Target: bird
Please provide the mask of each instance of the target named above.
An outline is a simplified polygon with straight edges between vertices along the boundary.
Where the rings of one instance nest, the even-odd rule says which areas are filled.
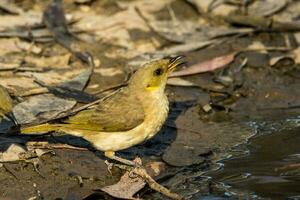
[[[145,64],[134,73],[129,80],[127,85],[118,90],[112,94],[102,99],[96,106],[86,110],[81,111],[57,124],[46,123],[44,124],[21,128],[21,134],[29,134],[53,132],[61,132],[83,138],[92,144],[98,150],[102,151],[107,158],[120,162],[127,165],[133,165],[137,164],[132,161],[116,156],[115,152],[126,149],[150,139],[157,134],[163,125],[167,118],[169,107],[169,103],[165,91],[168,76],[176,67],[185,63],[183,55],[182,56],[167,57],[149,62]]]
[[[13,102],[9,94],[6,89],[1,84],[0,86],[0,119],[3,118],[7,118],[13,122],[16,123],[16,120],[13,114],[12,113],[13,106]]]

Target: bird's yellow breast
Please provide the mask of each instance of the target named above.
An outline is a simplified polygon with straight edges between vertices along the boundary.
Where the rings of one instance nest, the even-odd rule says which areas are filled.
[[[168,113],[168,102],[167,98],[164,94],[144,101],[148,101],[143,103],[147,106],[143,109],[145,109],[145,118],[143,123],[132,129],[124,132],[102,132],[95,134],[85,134],[84,138],[92,142],[94,146],[98,149],[102,151],[116,151],[128,148],[145,141],[153,137],[161,128],[167,117]]]

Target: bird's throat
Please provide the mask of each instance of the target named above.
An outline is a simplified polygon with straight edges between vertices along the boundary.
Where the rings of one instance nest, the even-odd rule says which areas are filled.
[[[145,90],[150,91],[155,91],[159,89],[161,87],[157,86],[150,86],[145,88],[147,89]]]

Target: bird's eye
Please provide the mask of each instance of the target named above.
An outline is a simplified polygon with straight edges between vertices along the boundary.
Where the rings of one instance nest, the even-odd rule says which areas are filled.
[[[162,68],[158,68],[154,71],[153,75],[154,73],[154,76],[159,76],[163,74],[163,69]]]

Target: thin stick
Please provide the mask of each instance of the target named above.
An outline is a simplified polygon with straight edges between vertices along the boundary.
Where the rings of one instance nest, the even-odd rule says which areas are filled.
[[[177,194],[170,191],[170,190],[156,182],[147,172],[144,168],[140,167],[133,167],[125,165],[115,164],[112,165],[115,166],[119,168],[127,171],[132,172],[139,176],[147,182],[150,188],[172,199],[177,200],[184,200],[184,198]]]

